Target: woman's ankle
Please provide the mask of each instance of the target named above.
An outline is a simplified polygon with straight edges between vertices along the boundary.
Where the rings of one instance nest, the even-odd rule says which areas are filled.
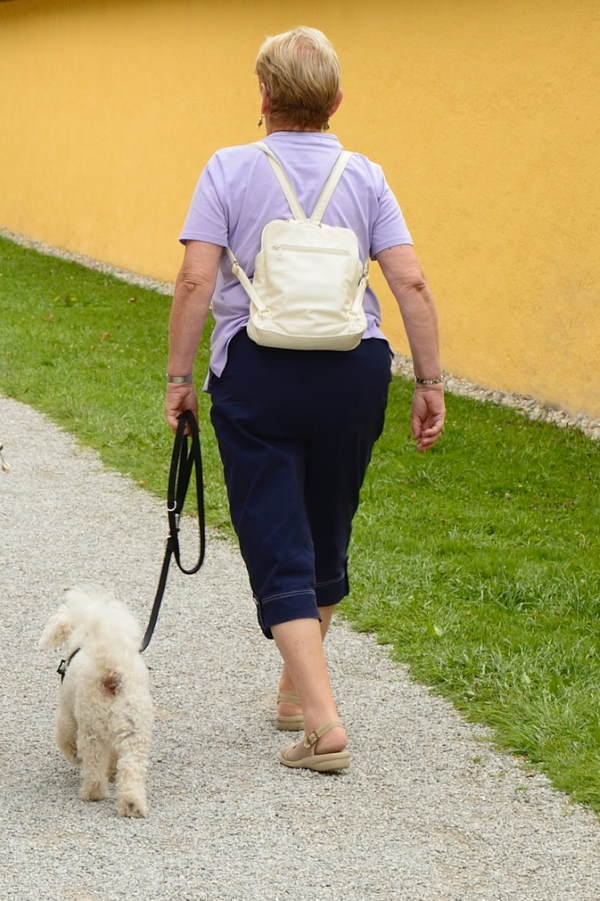
[[[325,703],[322,702],[305,705],[303,709],[305,724],[305,730],[307,735],[314,731],[321,731],[322,728],[333,722],[341,724],[341,719],[331,698],[330,701]]]
[[[283,672],[278,684],[278,714],[282,716],[293,716],[301,713],[302,710],[295,687],[291,679]],[[296,697],[296,701],[290,699]]]
[[[289,675],[286,668],[284,666],[278,684],[278,693],[291,694],[298,698],[298,693],[293,681]]]

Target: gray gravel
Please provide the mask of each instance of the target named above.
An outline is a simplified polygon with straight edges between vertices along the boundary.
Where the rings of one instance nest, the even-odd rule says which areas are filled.
[[[146,821],[119,820],[111,800],[94,804],[78,801],[76,773],[54,748],[52,739],[58,657],[35,647],[44,623],[66,586],[93,580],[113,589],[146,621],[161,563],[166,527],[163,507],[128,479],[104,470],[97,457],[32,409],[0,397],[0,438],[12,472],[0,474],[3,719],[1,734],[3,862],[0,871],[0,899],[243,899],[312,901],[382,899],[414,901],[505,901],[597,901],[600,896],[600,826],[592,813],[572,804],[540,775],[528,776],[513,759],[491,750],[485,730],[466,724],[447,703],[412,681],[406,668],[392,663],[386,650],[341,624],[334,625],[328,647],[335,688],[349,732],[355,761],[348,773],[332,776],[285,770],[275,759],[283,737],[270,725],[278,667],[275,647],[260,636],[244,571],[231,545],[211,537],[206,567],[194,578],[173,572],[156,634],[147,654],[157,715],[149,781],[150,813]]]

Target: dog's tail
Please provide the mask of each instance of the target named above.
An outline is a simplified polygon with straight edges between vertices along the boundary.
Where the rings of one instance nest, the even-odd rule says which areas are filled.
[[[86,639],[86,648],[94,658],[96,670],[100,677],[100,686],[102,695],[108,699],[113,698],[120,694],[123,686],[124,672],[130,668],[128,659],[132,661],[139,653],[139,643],[131,640],[119,632],[118,626],[99,619],[89,622]]]
[[[123,674],[128,665],[124,662],[138,656],[141,640],[141,629],[135,618],[123,604],[104,594],[87,589],[75,589],[67,592],[67,605],[78,625],[83,630],[82,642],[94,660],[96,671],[100,672],[101,688],[102,694],[108,698],[115,698],[122,690]]]
[[[119,693],[121,689],[121,677],[119,673],[111,669],[106,669],[101,679],[101,685],[103,693],[108,697],[116,697]]]

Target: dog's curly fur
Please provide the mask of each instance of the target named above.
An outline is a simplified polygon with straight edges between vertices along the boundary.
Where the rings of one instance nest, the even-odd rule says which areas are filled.
[[[62,648],[66,660],[77,648],[81,648],[68,666],[61,688],[56,721],[56,739],[58,747],[69,761],[81,766],[80,797],[84,800],[102,800],[108,796],[108,781],[115,779],[117,811],[122,816],[143,817],[147,812],[145,782],[153,719],[148,672],[140,654],[141,630],[135,618],[122,603],[96,589],[78,588],[66,592],[65,601],[48,621],[40,640],[41,648]]]

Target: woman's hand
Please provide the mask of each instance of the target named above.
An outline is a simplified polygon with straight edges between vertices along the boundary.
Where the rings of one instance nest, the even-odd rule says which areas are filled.
[[[411,422],[413,436],[418,443],[417,450],[422,453],[435,444],[442,432],[445,419],[444,391],[443,384],[429,386],[416,385],[412,403]]]
[[[190,383],[167,383],[165,402],[165,416],[168,424],[173,432],[177,432],[178,418],[180,414],[187,410],[191,410],[197,418],[198,405],[196,391],[194,385]]]

